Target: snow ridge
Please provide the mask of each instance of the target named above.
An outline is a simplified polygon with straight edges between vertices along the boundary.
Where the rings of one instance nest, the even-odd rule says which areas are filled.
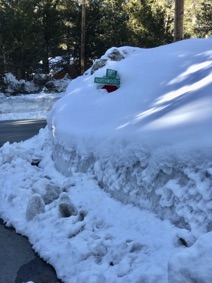
[[[196,147],[192,149],[190,145],[173,149],[173,146],[161,147],[155,148],[149,151],[148,147],[138,143],[136,147],[128,141],[122,141],[118,145],[116,140],[111,145],[101,144],[101,148],[89,149],[86,142],[82,147],[82,141],[74,145],[70,146],[68,150],[63,146],[57,143],[54,147],[53,156],[57,169],[67,176],[72,176],[78,172],[89,174],[93,178],[98,182],[99,186],[107,192],[109,192],[111,196],[125,204],[132,204],[142,209],[147,209],[157,214],[160,218],[169,220],[179,227],[188,229],[195,233],[211,231],[212,227],[212,192],[210,188],[212,187],[212,176],[211,172],[212,164],[212,150],[208,143],[208,149],[205,147],[207,154],[199,151]]]

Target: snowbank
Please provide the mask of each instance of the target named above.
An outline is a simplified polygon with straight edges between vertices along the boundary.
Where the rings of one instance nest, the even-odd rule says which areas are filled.
[[[203,231],[210,231],[212,218],[210,205],[204,205],[211,202],[211,196],[210,189],[212,185],[211,171],[212,165],[212,114],[211,110],[212,104],[212,55],[210,39],[192,39],[152,49],[141,49],[129,47],[124,47],[117,49],[124,59],[117,61],[112,61],[109,55],[114,49],[109,50],[103,57],[105,65],[97,70],[93,74],[89,73],[71,82],[64,97],[55,104],[49,119],[49,126],[53,129],[54,149],[53,156],[57,167],[64,175],[69,176],[77,172],[89,173],[98,181],[99,185],[113,196],[124,203],[129,203],[155,212],[163,219],[168,219],[180,227],[188,228],[198,234]],[[108,68],[117,70],[121,80],[121,87],[115,92],[108,94],[94,83],[94,77],[104,77]]]
[[[66,283],[179,283],[197,282],[208,283],[212,282],[211,266],[212,260],[211,244],[212,240],[212,122],[212,87],[211,80],[212,62],[211,39],[192,39],[161,47],[147,50],[132,47],[112,48],[102,57],[102,61],[84,75],[71,82],[64,97],[56,102],[48,118],[48,128],[42,129],[38,135],[24,142],[11,144],[7,143],[0,148],[0,217],[9,225],[15,227],[16,231],[28,237],[33,247],[44,259],[55,267],[58,277]],[[107,67],[117,70],[121,80],[121,87],[116,91],[109,94],[94,84],[94,77],[105,76]]]
[[[162,221],[153,214],[129,205],[124,205],[110,197],[107,193],[100,189],[96,181],[85,174],[79,173],[74,176],[66,178],[55,169],[51,156],[53,150],[49,133],[46,128],[41,130],[39,135],[25,142],[11,145],[7,142],[0,150],[0,215],[8,226],[12,225],[18,233],[27,236],[35,251],[39,253],[42,258],[55,267],[58,277],[65,283],[120,283],[127,282],[168,283],[168,260],[175,252],[182,249],[182,245],[177,244],[178,234],[182,237],[178,228],[174,227],[169,221]],[[40,159],[38,167],[32,165],[32,159]]]

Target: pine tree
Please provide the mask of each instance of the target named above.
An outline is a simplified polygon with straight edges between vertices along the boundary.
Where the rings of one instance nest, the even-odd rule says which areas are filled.
[[[35,5],[34,1],[20,0],[6,0],[0,0],[0,17],[1,57],[3,61],[4,68],[3,68],[5,72],[10,71],[17,75],[18,80],[19,79],[23,78],[28,74],[30,69],[34,64],[37,58],[37,54],[36,49],[31,48],[36,41],[37,36],[36,31],[36,23],[34,20],[33,13]]]
[[[36,5],[35,16],[38,24],[40,45],[40,57],[42,60],[42,68],[44,73],[49,73],[49,58],[56,56],[59,52],[60,48],[61,37],[62,31],[62,24],[60,11],[58,9],[59,1],[53,0],[38,0]]]
[[[68,16],[61,12],[61,4],[63,0],[0,0],[0,46],[1,50],[0,54],[1,72],[12,72],[18,79],[29,78],[29,75],[36,69],[41,68],[45,73],[49,73],[49,58],[59,55],[63,52],[62,46],[65,40],[66,29],[65,28],[64,19]]]
[[[198,25],[195,30],[198,36],[203,37],[212,35],[212,5],[211,1],[204,1],[201,5],[201,9],[199,12],[197,16],[198,21]]]
[[[126,4],[126,10],[128,14],[129,18],[128,23],[128,27],[131,32],[131,40],[134,45],[144,47],[152,47],[171,42],[173,39],[171,28],[171,20],[167,14],[165,7],[162,7],[157,1],[151,0],[129,0]]]
[[[196,29],[199,25],[198,15],[201,8],[201,2],[204,0],[186,0],[184,4],[184,38],[196,37],[197,36]]]
[[[86,15],[86,22],[87,20],[86,28],[86,34],[87,32],[86,41],[86,53],[88,58],[93,59],[102,55],[108,49],[114,46],[120,46],[124,45],[129,44],[129,31],[127,25],[128,15],[125,13],[123,5],[126,2],[123,0],[90,0],[87,6]]]

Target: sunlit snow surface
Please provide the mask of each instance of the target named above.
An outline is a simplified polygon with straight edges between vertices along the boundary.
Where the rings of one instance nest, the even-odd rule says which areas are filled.
[[[143,49],[128,47],[122,47],[118,49],[125,57],[122,61],[116,62],[108,60],[107,65],[91,75],[89,71],[83,76],[71,82],[66,93],[54,106],[48,117],[48,127],[40,131],[39,135],[25,142],[11,145],[7,143],[0,150],[0,215],[8,225],[13,225],[19,233],[27,236],[35,249],[41,256],[55,267],[59,278],[68,283],[180,283],[195,282],[212,283],[212,277],[212,110],[212,39],[192,39],[153,49]],[[117,70],[121,80],[121,88],[110,94],[98,88],[93,78],[104,76],[108,67]],[[41,160],[38,166],[31,166],[32,160]],[[107,59],[112,49],[102,57]]]
[[[23,95],[11,96],[7,97],[0,93],[0,121],[5,120],[15,120],[36,119],[46,119],[48,113],[51,109],[53,104],[61,97],[63,96],[63,93],[48,93],[48,94],[43,92],[38,94]]]

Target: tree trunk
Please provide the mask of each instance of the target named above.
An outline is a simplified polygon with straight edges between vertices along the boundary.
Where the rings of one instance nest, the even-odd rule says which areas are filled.
[[[86,5],[85,0],[83,0],[81,6],[82,4],[82,14],[81,31],[81,64],[80,62],[81,69],[81,73],[82,75],[85,71],[85,27],[86,29],[85,24],[85,19],[86,7],[85,7]]]
[[[184,0],[175,0],[175,13],[174,30],[174,41],[178,41],[183,39],[183,31],[184,13]]]
[[[21,66],[19,64],[16,68],[16,76],[17,80],[20,80],[25,79],[24,72]]]
[[[45,47],[43,59],[43,73],[48,74],[49,74],[50,71],[49,66],[49,46],[48,42],[47,42]]]

